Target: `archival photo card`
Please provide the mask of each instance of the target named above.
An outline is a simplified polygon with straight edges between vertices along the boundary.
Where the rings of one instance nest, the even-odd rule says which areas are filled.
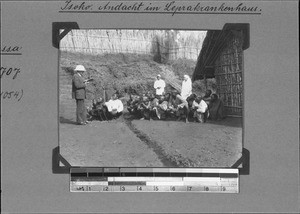
[[[246,24],[226,24],[221,30],[139,29],[73,29],[60,41],[59,52],[59,140],[60,154],[71,166],[124,167],[217,167],[227,168],[237,167],[236,163],[242,157],[243,141],[243,77],[244,70],[243,53],[249,46],[249,30]]]

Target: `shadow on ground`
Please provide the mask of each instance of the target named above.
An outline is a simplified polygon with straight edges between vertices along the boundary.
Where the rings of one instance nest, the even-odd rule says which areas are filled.
[[[60,117],[60,123],[65,124],[72,124],[76,125],[77,123],[74,121],[67,119],[63,117]]]

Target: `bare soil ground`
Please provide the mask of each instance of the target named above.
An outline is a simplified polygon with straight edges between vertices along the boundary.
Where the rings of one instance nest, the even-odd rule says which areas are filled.
[[[242,147],[242,128],[229,126],[235,124],[239,127],[240,119],[232,118],[228,118],[221,122],[224,124],[210,123],[205,123],[203,124],[191,122],[187,124],[183,122],[171,121],[133,121],[132,123],[136,128],[149,137],[150,141],[154,142],[161,150],[162,155],[176,166],[181,167],[230,167],[241,157]]]
[[[62,156],[73,166],[95,166],[118,167],[230,167],[241,157],[242,145],[242,128],[240,128],[240,119],[228,118],[221,122],[224,124],[208,123],[202,124],[191,122],[187,124],[183,122],[171,121],[162,121],[154,120],[150,121],[140,120],[127,121],[121,118],[107,122],[93,121],[89,124],[85,126],[80,126],[70,123],[60,123],[60,151]],[[230,126],[227,123],[236,125],[238,127]]]
[[[85,126],[80,126],[72,124],[60,124],[60,152],[65,159],[69,162],[71,166],[88,166],[119,167],[127,167],[131,166],[138,167],[162,167],[163,163],[157,157],[155,153],[132,132],[124,122],[116,121],[103,122],[97,121],[93,121],[92,123]]]

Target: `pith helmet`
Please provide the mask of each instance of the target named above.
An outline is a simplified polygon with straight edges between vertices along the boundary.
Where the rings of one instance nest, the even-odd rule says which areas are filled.
[[[86,71],[86,70],[83,65],[77,65],[75,69],[75,71]]]

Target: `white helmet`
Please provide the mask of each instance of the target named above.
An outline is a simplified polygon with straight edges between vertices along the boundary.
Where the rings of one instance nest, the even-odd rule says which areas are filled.
[[[83,65],[77,65],[75,69],[73,70],[78,71],[86,71],[86,70]]]

